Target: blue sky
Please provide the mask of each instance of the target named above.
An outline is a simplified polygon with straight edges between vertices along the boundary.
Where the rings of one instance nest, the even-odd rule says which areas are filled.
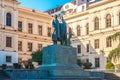
[[[25,7],[33,9],[38,10],[43,12],[56,7],[57,6],[64,4],[68,2],[71,2],[73,0],[18,0],[20,3],[20,5]]]

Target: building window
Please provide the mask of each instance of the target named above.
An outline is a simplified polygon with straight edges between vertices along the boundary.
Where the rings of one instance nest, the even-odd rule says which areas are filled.
[[[82,6],[82,10],[83,12],[85,7],[83,6]]]
[[[120,12],[119,14],[119,25],[120,23]]]
[[[22,22],[20,21],[18,21],[18,31],[21,32],[22,32]]]
[[[6,15],[6,26],[11,26],[11,15],[12,14],[8,13]]]
[[[111,38],[107,39],[109,38],[106,38],[106,47],[112,47],[112,39]]]
[[[86,47],[86,52],[89,52],[89,44],[87,44]]]
[[[40,24],[38,27],[38,32],[41,37],[42,35],[42,26]]]
[[[90,34],[89,33],[89,24],[87,22],[86,27],[86,35]]]
[[[111,27],[111,15],[109,14],[107,14],[106,19],[106,28]]]
[[[77,29],[77,36],[80,36],[80,26],[78,24]]]
[[[28,43],[28,51],[32,51],[32,43]]]
[[[89,62],[89,59],[86,59],[86,62]]]
[[[12,37],[6,37],[6,47],[12,47]]]
[[[95,58],[95,67],[97,67],[95,68],[100,67],[100,62],[99,58]]]
[[[80,53],[81,53],[81,45],[77,45],[77,52]]]
[[[50,38],[51,34],[51,29],[52,28],[48,27],[48,35]]]
[[[94,45],[96,50],[98,47],[99,49],[99,39],[95,39]]]
[[[32,32],[32,26],[34,26],[30,23],[28,23],[28,33],[31,34],[32,34],[33,30]]]
[[[97,16],[94,21],[94,30],[99,30],[99,18]]]
[[[10,63],[12,61],[11,58],[12,60],[11,56],[6,56],[6,62]]]
[[[18,41],[18,51],[22,51],[22,41]]]
[[[38,48],[41,52],[42,48],[42,44],[38,44]]]

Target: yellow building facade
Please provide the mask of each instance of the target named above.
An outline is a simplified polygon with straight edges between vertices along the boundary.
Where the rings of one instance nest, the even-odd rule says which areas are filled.
[[[116,41],[108,40],[107,37],[115,33],[120,31],[120,0],[101,0],[101,1],[89,4],[85,11],[76,13],[67,13],[67,15],[65,17],[67,23],[69,27],[70,28],[71,28],[73,36],[71,41],[72,43],[71,45],[77,48],[78,54],[78,59],[79,59],[83,62],[84,62],[88,61],[92,63],[92,67],[94,68],[105,69],[105,66],[107,62],[107,58],[109,53],[112,49],[116,48],[119,42],[118,40]],[[114,63],[116,66],[116,64],[120,64],[120,61]]]
[[[31,59],[31,53],[40,49],[41,51],[42,47],[52,44],[51,37],[50,39],[51,33],[51,29],[50,22],[51,18],[48,14],[44,13],[34,10],[30,9],[20,6],[19,7],[19,2],[16,1],[18,0],[1,0],[0,3],[0,58],[1,56],[0,65],[4,64],[11,65],[13,64],[11,63],[15,63],[28,60]]]

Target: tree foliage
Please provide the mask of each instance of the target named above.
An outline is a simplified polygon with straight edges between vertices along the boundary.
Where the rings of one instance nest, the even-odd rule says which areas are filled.
[[[120,32],[118,32],[114,34],[109,36],[108,39],[112,39],[114,41],[119,40],[119,45],[116,47],[118,48],[116,48],[111,51],[110,50],[110,55],[109,53],[108,58],[110,61],[113,60],[115,61],[118,57],[119,59],[120,53]]]
[[[114,69],[115,67],[113,63],[109,62],[106,64],[106,69]]]
[[[38,50],[37,51],[32,53],[32,61],[37,62],[38,62],[39,65],[42,64],[42,51]]]
[[[108,39],[113,39],[111,40],[116,41],[118,38],[120,42],[120,32],[118,32],[114,34],[109,36]]]
[[[114,61],[118,58],[119,58],[120,54],[120,44],[116,47],[118,48],[116,48],[111,51],[110,52],[108,56],[108,58],[111,62],[112,58]]]
[[[92,63],[88,62],[84,63],[83,62],[84,69],[91,69]]]

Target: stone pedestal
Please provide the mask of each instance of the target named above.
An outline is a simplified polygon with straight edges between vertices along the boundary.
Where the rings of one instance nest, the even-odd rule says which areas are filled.
[[[89,77],[90,75],[89,73],[84,71],[85,70],[80,69],[80,68],[76,63],[77,59],[76,61],[77,57],[76,48],[71,47],[67,46],[57,45],[50,45],[52,46],[48,46],[44,48],[43,49],[43,63],[38,69],[42,70],[46,70],[50,72],[49,73],[50,77]]]

